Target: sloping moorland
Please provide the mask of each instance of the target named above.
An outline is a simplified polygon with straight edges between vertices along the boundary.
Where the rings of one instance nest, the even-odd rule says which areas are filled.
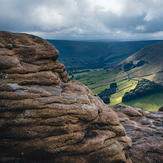
[[[162,42],[151,45],[149,45],[145,47],[136,53],[132,55],[119,64],[118,64],[112,68],[109,72],[109,73],[116,74],[118,74],[102,82],[96,83],[93,84],[89,86],[92,90],[94,93],[98,93],[97,88],[100,89],[100,87],[103,88],[107,85],[109,85],[112,81],[117,82],[118,88],[117,92],[111,96],[111,103],[108,105],[113,105],[121,103],[122,99],[122,96],[126,93],[124,92],[128,92],[132,89],[134,89],[137,84],[137,81],[142,79],[143,78],[162,84],[163,74],[163,69],[162,65],[163,59],[163,44]],[[151,94],[148,96],[133,100],[131,100],[133,101],[122,103],[127,105],[140,107],[144,109],[145,110],[156,110],[163,105],[162,101],[163,95],[162,93],[154,93],[156,94]],[[141,66],[133,68],[132,68],[126,72],[124,72],[123,67],[126,63],[130,63],[131,61],[135,64],[139,62],[141,60],[143,60],[147,62]],[[128,78],[129,75],[129,80]]]
[[[152,41],[142,41],[122,42],[102,42],[96,41],[98,42],[78,41],[74,41],[54,40],[46,40],[55,46],[59,51],[60,55],[58,59],[59,62],[63,63],[66,67],[68,72],[72,71],[70,70],[88,69],[103,68],[107,68],[112,67],[138,51],[142,48],[150,44],[153,44],[160,41],[156,40]]]
[[[94,93],[98,94],[107,88],[110,88],[110,83],[116,82],[118,87],[115,94],[111,95],[110,100],[110,105],[122,104],[122,99],[123,95],[128,92],[132,89],[134,89],[137,84],[137,82],[143,78],[162,84],[163,74],[162,62],[163,62],[163,42],[153,41],[127,42],[113,42],[115,43],[101,42],[97,43],[95,42],[82,42],[56,41],[52,42],[59,49],[60,53],[60,59],[62,62],[62,57],[68,59],[64,59],[67,61],[67,67],[73,68],[68,70],[71,80],[77,80],[88,86],[92,91]],[[159,93],[158,97],[156,94],[140,98],[130,102],[123,103],[128,105],[141,107],[145,110],[156,110],[163,105],[161,99],[163,95]],[[127,63],[132,61],[135,65],[142,60],[147,62],[139,67],[132,68],[126,72],[124,72],[123,66]],[[81,62],[84,60],[90,61],[91,57],[94,63],[98,66],[93,68],[93,67],[89,61],[89,67],[87,62]],[[63,47],[66,45],[65,50]],[[103,67],[101,64],[98,63],[103,63]],[[118,60],[120,62],[117,64]],[[105,65],[110,65],[108,67]],[[151,98],[154,100],[149,100]],[[81,64],[80,66],[79,61]],[[114,66],[111,68],[109,67]]]

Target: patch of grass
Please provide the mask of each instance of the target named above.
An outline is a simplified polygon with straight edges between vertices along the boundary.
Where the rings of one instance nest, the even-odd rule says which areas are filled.
[[[73,74],[75,79],[78,77],[81,77],[78,79],[76,79],[80,82],[86,85],[91,88],[91,85],[95,83],[99,84],[97,86],[99,87],[93,87],[95,88],[91,90],[92,92],[93,93],[98,94],[107,88],[108,90],[110,87],[111,82],[116,82],[118,87],[118,88],[115,94],[111,95],[109,105],[115,105],[117,104],[128,105],[132,107],[138,107],[144,110],[153,111],[158,111],[158,110],[162,105],[163,107],[163,100],[162,102],[163,97],[163,93],[158,93],[150,95],[133,100],[128,102],[122,103],[122,98],[125,93],[125,92],[129,92],[132,88],[133,90],[137,84],[137,81],[135,80],[127,80],[129,79],[120,80],[120,78],[114,78],[108,82],[102,82],[105,81],[111,77],[113,77],[121,74],[124,71],[118,71],[118,72],[101,69],[90,69],[90,71],[84,72],[78,72]],[[112,80],[115,79],[115,81]]]
[[[92,93],[98,94],[102,92],[103,90],[108,89],[110,88],[110,84],[112,83],[108,83],[107,85],[102,85],[96,88],[92,89],[91,88]],[[118,87],[118,89],[123,89],[123,87],[127,84],[125,84],[127,80],[125,80],[118,82],[114,81],[112,82],[116,82]],[[111,77],[113,75],[114,77],[114,74],[110,74]],[[123,72],[119,72],[118,74],[122,73]],[[134,80],[134,82],[135,82],[135,81]],[[89,86],[88,85],[88,87],[89,87]]]
[[[106,69],[108,70],[98,69],[94,69],[96,70],[91,70],[88,72],[75,73],[71,75],[70,77],[69,75],[70,79],[72,76],[73,75],[74,77],[73,81],[74,80],[76,80],[84,84],[85,85],[90,85],[95,83],[99,83],[105,81],[109,78],[115,76],[120,73],[119,71],[115,73],[116,72],[107,72],[110,70]],[[106,85],[108,85],[107,83]]]
[[[106,80],[111,77],[116,76],[116,74],[112,73],[107,73],[109,74],[105,73],[104,74],[101,70],[101,72],[98,72],[94,74],[94,75],[90,77],[88,81],[90,82],[88,83],[94,84],[92,83],[97,83],[102,82]]]
[[[137,81],[133,80],[123,80],[119,82],[117,82],[117,84],[118,88],[115,94],[111,95],[110,100],[109,106],[114,105],[121,103],[122,102],[122,98],[125,93],[126,92],[131,91],[129,90],[134,89],[137,84]]]
[[[110,84],[108,85],[107,85],[99,87],[96,88],[91,90],[93,92],[91,93],[98,94],[103,91],[103,90],[108,89],[110,88]]]
[[[162,105],[163,107],[163,93],[154,93],[156,94],[149,95],[133,100],[123,103],[120,104],[124,105],[128,105],[132,107],[138,107],[142,109],[142,110],[153,111],[158,111],[158,110]]]

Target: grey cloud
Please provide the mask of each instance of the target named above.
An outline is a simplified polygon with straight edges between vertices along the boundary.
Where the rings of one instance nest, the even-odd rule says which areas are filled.
[[[145,26],[145,30],[144,33],[151,33],[163,31],[163,18],[158,18],[160,19],[155,19],[151,21],[147,22],[146,22]]]
[[[117,16],[117,15],[110,12],[106,13],[102,15],[99,15],[97,16],[99,21],[100,22],[106,26],[106,28],[110,29],[111,31],[120,30],[134,32],[139,32],[136,29],[137,26],[140,26],[145,25],[145,21],[143,20],[145,16],[145,14],[139,15],[141,16],[127,17],[123,17]]]
[[[13,32],[25,32],[35,34],[45,38],[64,39],[112,39],[116,38],[116,39],[136,39],[142,37],[149,39],[152,39],[152,34],[158,33],[163,31],[162,26],[163,26],[162,13],[163,13],[162,8],[163,4],[162,0],[128,0],[124,1],[120,0],[114,0],[117,2],[121,2],[120,10],[113,9],[109,9],[109,5],[114,1],[110,0],[101,0],[100,3],[101,6],[95,4],[98,1],[88,0],[27,0],[29,1],[21,0],[0,0],[0,30],[5,30]],[[102,4],[107,3],[108,7]],[[160,33],[159,38],[163,37]],[[129,38],[125,35],[129,35]]]

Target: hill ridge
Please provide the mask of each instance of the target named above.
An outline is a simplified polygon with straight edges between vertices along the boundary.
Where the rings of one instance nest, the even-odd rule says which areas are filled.
[[[51,40],[47,39],[47,41],[54,45],[59,51],[60,53],[60,57],[59,55],[58,61],[66,66],[68,71],[72,69],[81,69],[104,68],[110,68],[114,66],[122,61],[142,48],[147,45],[151,44],[162,41],[160,40],[151,40],[145,41],[117,42],[91,42],[83,41],[63,40]]]

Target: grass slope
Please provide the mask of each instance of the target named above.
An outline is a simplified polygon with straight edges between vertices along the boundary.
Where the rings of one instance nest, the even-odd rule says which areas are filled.
[[[145,47],[133,55],[129,57],[119,64],[115,66],[115,70],[117,68],[123,68],[123,65],[126,63],[130,63],[128,62],[132,61],[135,63],[136,63],[141,60],[144,60],[148,62],[148,64],[143,64],[145,65],[129,70],[131,71],[128,71],[130,78],[138,80],[140,80],[143,78],[145,78],[156,82],[163,83],[163,46],[163,42],[159,42],[161,43],[156,43],[152,45],[149,45]]]
[[[156,93],[154,94],[145,96],[131,101],[123,103],[120,104],[124,105],[128,105],[134,107],[138,107],[144,110],[151,111],[158,111],[158,110],[162,105],[163,107],[163,93]]]
[[[128,72],[130,78],[130,82],[125,82],[125,83],[120,89],[119,85],[119,91],[112,95],[110,101],[111,99],[111,103],[108,105],[115,105],[119,103],[122,104],[121,101],[122,97],[124,93],[132,89],[136,86],[136,81],[141,79],[144,78],[163,84],[163,64],[162,66],[163,60],[163,44],[162,42],[151,45],[149,45],[133,55],[128,58],[124,61],[120,63],[117,67],[113,68],[112,73],[120,68],[122,69],[124,63],[128,63],[132,61],[136,63],[141,60],[144,60],[148,62],[148,64],[144,64],[143,66],[137,67],[129,71]],[[125,103],[124,104],[136,107],[139,107],[145,110],[158,111],[159,107],[163,106],[163,102],[162,100],[163,94],[161,93],[157,93],[159,94],[155,94],[147,96]],[[101,88],[105,88],[105,84],[108,85],[111,80],[113,80],[118,83],[124,82],[127,77],[126,73],[120,73],[110,79],[108,79],[105,81],[100,83],[96,83],[90,86],[90,88],[98,87],[94,89],[98,89],[98,92],[101,84]],[[133,81],[132,83],[131,85],[131,81]]]
[[[149,45],[160,41],[154,40],[156,41],[142,41],[122,42],[96,42],[78,41],[74,41],[54,40],[46,40],[48,41],[52,44],[59,50],[60,54],[58,61],[64,64],[67,68],[68,72],[77,69],[92,69],[97,68],[112,67],[117,64],[147,45]]]
[[[124,80],[117,83],[118,87],[118,89],[115,94],[111,95],[110,101],[109,105],[111,106],[112,105],[116,105],[122,103],[122,98],[125,93],[126,92],[131,91],[129,90],[134,89],[137,84],[137,81],[133,80],[127,80],[129,79],[125,80]]]
[[[128,79],[124,80],[117,82],[117,90],[115,94],[111,95],[110,100],[109,106],[110,104],[110,106],[115,105],[122,103],[122,97],[125,93],[126,92],[132,90],[130,89],[134,89],[137,84],[137,81],[133,80],[129,80]],[[91,90],[92,92],[93,93],[98,94],[102,91],[106,89],[109,89],[110,88],[110,84],[107,85],[99,87],[96,88]]]
[[[74,79],[79,81],[88,86],[92,91],[92,92],[97,94],[104,90],[104,89],[109,88],[112,82],[116,82],[118,86],[118,89],[116,93],[112,95],[110,99],[111,103],[109,105],[123,104],[141,108],[145,110],[158,110],[159,107],[163,106],[163,104],[162,100],[163,94],[156,94],[147,96],[137,99],[131,101],[126,103],[122,103],[122,96],[123,96],[125,92],[129,91],[135,87],[137,83],[137,81],[143,79],[141,78],[145,78],[156,82],[163,83],[163,65],[162,67],[163,59],[163,43],[161,42],[160,42],[155,44],[145,47],[133,55],[129,57],[119,64],[115,66],[111,69],[112,68],[102,69],[104,68],[96,69],[88,69],[86,73],[82,70],[74,71]],[[129,81],[128,78],[127,73],[123,71],[123,67],[124,63],[128,63],[128,62],[132,61],[136,63],[141,60],[144,60],[148,62],[148,64],[144,64],[143,66],[137,67],[130,70],[128,72],[130,79]]]

